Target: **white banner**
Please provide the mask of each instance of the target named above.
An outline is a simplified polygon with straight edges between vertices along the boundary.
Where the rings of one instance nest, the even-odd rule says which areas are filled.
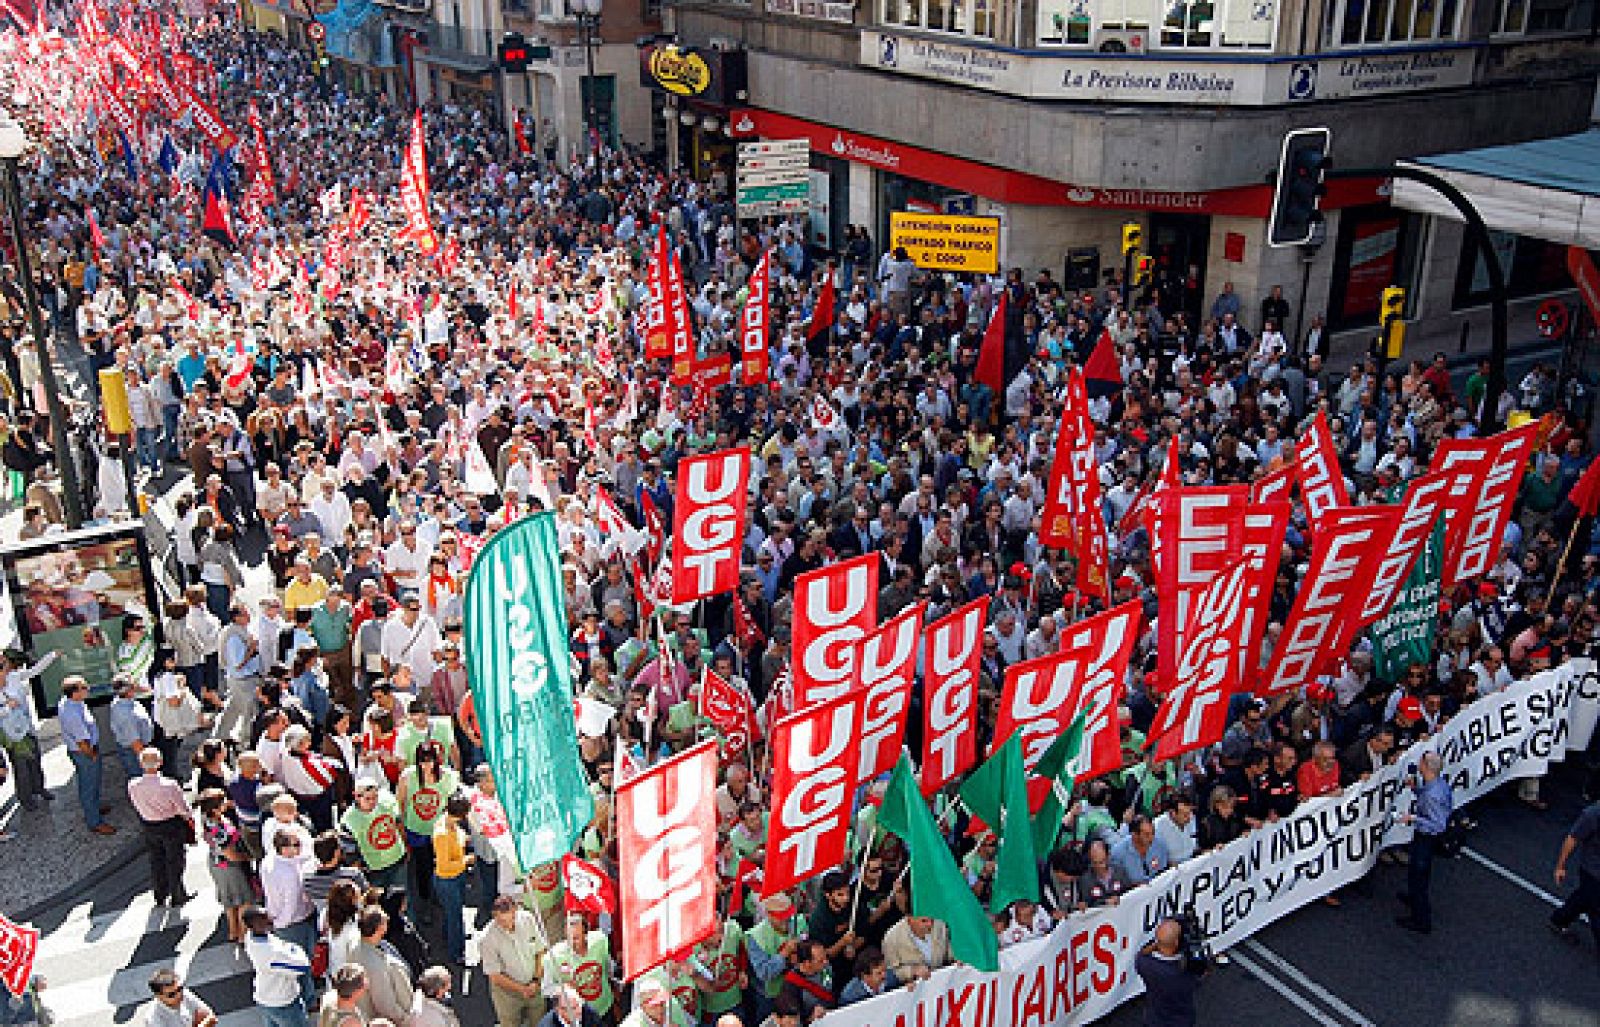
[[[826,1027],[915,1027],[922,1024],[1006,1024],[1018,1027],[1081,1024],[1097,1019],[1143,991],[1133,961],[1161,921],[1192,903],[1215,950],[1225,950],[1274,921],[1366,875],[1382,848],[1409,841],[1410,829],[1396,822],[1397,814],[1412,810],[1413,796],[1405,782],[1423,751],[1435,750],[1442,754],[1458,807],[1511,780],[1545,773],[1549,763],[1587,746],[1600,712],[1600,674],[1593,659],[1580,659],[1539,675],[1464,708],[1436,737],[1407,751],[1400,762],[1337,795],[1305,802],[1289,817],[1264,827],[1220,849],[1188,861],[1124,895],[1120,905],[1070,917],[1050,936],[1001,951],[1001,971],[990,975],[962,965],[943,969],[913,990],[902,990],[831,1013],[821,1021]]]

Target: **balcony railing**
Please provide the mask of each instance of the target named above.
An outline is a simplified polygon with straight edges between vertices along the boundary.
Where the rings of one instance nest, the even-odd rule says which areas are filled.
[[[496,55],[498,40],[490,30],[460,27],[436,22],[428,26],[428,50],[438,53],[454,53],[481,57]]]

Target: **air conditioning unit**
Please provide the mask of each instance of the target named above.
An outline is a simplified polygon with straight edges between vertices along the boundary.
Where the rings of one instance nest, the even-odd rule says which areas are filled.
[[[1103,53],[1132,53],[1143,54],[1148,51],[1148,29],[1102,29],[1095,35],[1094,46],[1097,51]]]

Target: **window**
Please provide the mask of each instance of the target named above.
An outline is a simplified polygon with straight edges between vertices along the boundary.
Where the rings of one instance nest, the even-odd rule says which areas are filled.
[[[1457,39],[1462,5],[1458,0],[1333,0],[1326,8],[1325,34],[1328,45],[1343,47],[1371,45],[1389,45],[1453,40]]]
[[[996,38],[998,0],[879,0],[880,23],[887,27],[920,28],[929,30],[990,39]]]
[[[1491,245],[1498,255],[1510,298],[1523,298],[1572,288],[1572,280],[1566,264],[1567,246],[1498,230],[1490,230]],[[1490,301],[1488,270],[1470,237],[1464,235],[1459,256],[1452,308],[1459,309],[1486,304]]]
[[[1529,34],[1567,32],[1587,29],[1590,25],[1595,0],[1500,0],[1498,21],[1496,31],[1503,34]]]
[[[1180,49],[1271,48],[1274,42],[1279,0],[1039,0],[1035,39],[1040,46],[1135,47],[1130,37],[1139,36],[1139,45],[1154,50]]]

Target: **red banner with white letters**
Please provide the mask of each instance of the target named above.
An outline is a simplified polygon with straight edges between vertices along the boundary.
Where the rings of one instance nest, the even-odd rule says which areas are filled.
[[[644,309],[644,332],[647,358],[654,359],[672,356],[671,332],[667,312],[666,271],[670,253],[664,225],[658,225],[656,237],[652,249],[651,262],[647,272],[647,297]]]
[[[1452,477],[1449,471],[1436,471],[1412,480],[1399,507],[1401,512],[1364,601],[1361,617],[1362,626],[1374,623],[1385,615],[1397,598],[1406,578],[1422,552],[1444,507],[1449,494]]]
[[[749,448],[743,447],[683,458],[678,465],[672,553],[673,605],[678,605],[736,589],[739,581],[739,570],[745,533],[745,517],[751,461]]]
[[[1135,600],[1062,629],[1061,651],[1007,667],[991,752],[996,751],[1015,733],[1020,735],[1025,764],[1030,771],[1081,709],[1091,709],[1079,758],[1082,780],[1120,767],[1117,709],[1124,691],[1128,663],[1142,623],[1142,605]]]
[[[976,762],[977,707],[983,639],[990,597],[982,596],[928,626],[924,662],[923,740],[920,777],[922,791],[928,795],[969,771]]]
[[[181,95],[194,126],[207,140],[215,151],[224,152],[234,147],[239,141],[237,135],[227,126],[219,112],[204,101],[184,83],[173,82],[173,88]],[[420,112],[418,118],[420,124]]]
[[[765,384],[770,378],[770,249],[763,253],[748,281],[748,293],[740,323],[740,332],[742,364],[741,381],[745,386]]]
[[[0,981],[12,995],[22,997],[32,979],[39,940],[39,931],[31,925],[15,923],[0,914]]]
[[[682,955],[715,929],[717,835],[714,796],[717,770],[716,744],[708,740],[617,785],[615,822],[618,838],[625,979],[631,981],[669,959]]]
[[[1342,658],[1361,622],[1361,614],[1369,590],[1402,511],[1395,506],[1337,508],[1327,512],[1314,542],[1311,563],[1259,689],[1253,689],[1258,696],[1267,697],[1297,689],[1311,682],[1323,667]]]
[[[1292,503],[1285,498],[1281,501],[1253,502],[1245,517],[1241,553],[1251,562],[1245,574],[1243,624],[1238,633],[1244,644],[1236,651],[1236,670],[1233,680],[1235,686],[1248,691],[1260,669],[1260,650],[1270,616],[1270,608],[1285,536],[1292,514]]]
[[[919,603],[904,611],[863,638],[857,645],[854,661],[856,688],[863,705],[859,768],[860,781],[865,782],[893,769],[899,756],[906,731],[919,642],[926,603]]]
[[[1515,429],[1499,433],[1486,439],[1445,439],[1437,445],[1431,470],[1453,471],[1452,485],[1445,502],[1446,540],[1442,585],[1446,588],[1489,572],[1499,552],[1514,503],[1536,439],[1540,422],[1534,421]]]
[[[414,117],[411,137],[403,158],[400,182],[400,199],[405,222],[397,235],[415,243],[424,257],[433,257],[439,250],[438,236],[432,225],[429,210],[430,186],[426,159],[425,142],[422,114],[419,108]]]
[[[1250,499],[1248,485],[1211,487],[1163,487],[1153,495],[1150,506],[1158,606],[1157,631],[1158,670],[1170,686],[1172,670],[1176,667],[1194,596],[1218,573],[1237,559],[1244,543],[1245,518]]]
[[[877,624],[877,601],[882,558],[875,552],[799,575],[794,582],[791,668],[796,707],[800,711],[816,703],[846,692],[853,681],[855,644]]]
[[[678,251],[674,249],[670,252],[664,275],[665,297],[672,363],[672,382],[681,384],[688,381],[693,372],[697,354],[692,317],[688,302],[684,275]]]
[[[1237,689],[1239,664],[1235,654],[1248,648],[1247,631],[1251,628],[1246,593],[1250,569],[1259,561],[1245,556],[1211,580],[1196,596],[1172,686],[1163,699],[1147,736],[1156,743],[1156,759],[1163,761],[1218,741],[1226,729],[1229,698]]]
[[[1289,501],[1297,478],[1296,464],[1292,462],[1285,462],[1278,468],[1265,474],[1251,485],[1251,502],[1260,503],[1279,501]]]
[[[849,693],[803,710],[778,722],[772,732],[772,803],[762,893],[765,898],[841,864],[845,859],[859,763],[862,704],[859,694]]]
[[[1349,502],[1344,475],[1339,463],[1337,450],[1323,412],[1319,411],[1296,448],[1297,475],[1305,505],[1308,523],[1313,533],[1317,531],[1324,514],[1333,508],[1347,506]]]

